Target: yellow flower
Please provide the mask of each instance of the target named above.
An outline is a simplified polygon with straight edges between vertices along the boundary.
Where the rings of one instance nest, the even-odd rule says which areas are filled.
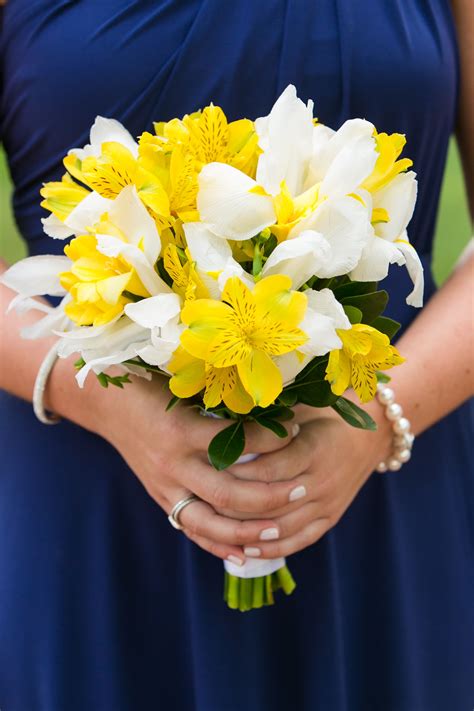
[[[41,206],[54,214],[57,218],[63,222],[77,205],[89,194],[88,190],[74,181],[69,174],[65,173],[60,181],[46,182],[40,191],[41,196],[45,199],[41,202]]]
[[[337,333],[343,344],[341,349],[331,351],[326,372],[326,377],[334,394],[342,395],[351,385],[363,403],[368,402],[375,396],[377,384],[376,371],[389,369],[404,362],[397,349],[391,345],[388,337],[373,327],[363,324],[355,324],[349,330],[337,329]]]
[[[159,176],[168,196],[170,213],[186,222],[199,220],[199,215],[196,209],[196,200],[198,189],[198,174],[205,164],[213,162],[227,163],[250,175],[254,175],[259,151],[253,122],[245,119],[229,123],[222,109],[211,104],[202,111],[166,122],[155,123],[156,136],[144,131],[139,141],[139,159],[145,169]]]
[[[99,326],[109,322],[123,311],[125,305],[135,300],[133,297],[149,297],[150,293],[144,286],[134,269],[122,255],[110,257],[98,251],[96,235],[88,234],[75,238],[65,247],[64,252],[73,262],[70,271],[60,274],[60,283],[72,295],[72,301],[65,306],[65,310],[70,319],[80,326]],[[107,215],[104,215],[100,223],[101,234],[108,234],[125,241],[119,229],[107,222]]]
[[[171,217],[170,211],[169,198],[162,184],[159,173],[154,173],[141,164],[140,158],[135,158],[127,147],[120,143],[111,141],[102,143],[101,154],[89,156],[82,160],[72,153],[64,158],[64,164],[69,173],[102,196],[109,199],[115,199],[124,188],[129,185],[135,185],[139,197],[152,213],[156,220],[159,227],[167,227],[174,221]]]
[[[403,149],[406,143],[406,139],[404,135],[396,133],[392,134],[380,133],[375,132],[376,147],[379,155],[372,173],[361,186],[372,193],[375,192],[389,183],[400,173],[405,171],[413,165],[413,161],[407,158],[397,160]]]
[[[271,232],[277,237],[278,241],[282,241],[286,239],[290,231],[302,220],[313,212],[321,202],[319,198],[319,192],[320,184],[318,183],[299,195],[293,198],[287,186],[285,181],[282,181],[279,194],[272,198],[276,216],[278,221],[270,227]],[[265,189],[259,187],[249,192],[251,192],[262,195],[266,195]]]
[[[253,398],[246,392],[239,377],[236,366],[217,368],[191,355],[181,347],[179,347],[166,367],[173,375],[169,384],[172,393],[181,398],[189,398],[205,389],[203,400],[206,408],[216,407],[223,401],[226,406],[234,412],[241,414],[247,414],[255,405]]]
[[[258,282],[252,293],[238,277],[228,279],[220,302],[208,299],[200,299],[187,303],[181,314],[182,322],[188,326],[181,336],[181,344],[189,354],[204,361],[206,365],[219,369],[235,366],[244,389],[253,399],[254,404],[265,407],[271,404],[283,389],[282,376],[272,357],[295,350],[308,340],[307,335],[297,327],[305,315],[307,300],[304,294],[291,290],[291,278],[279,275],[267,277]],[[231,370],[220,374],[225,382],[229,381]]]
[[[182,251],[184,258],[184,264],[182,263],[179,251],[176,245],[172,244],[168,244],[164,251],[164,266],[168,274],[173,279],[173,290],[182,297],[183,301],[185,302],[209,297],[209,293],[196,272],[195,265],[190,256],[188,250]]]

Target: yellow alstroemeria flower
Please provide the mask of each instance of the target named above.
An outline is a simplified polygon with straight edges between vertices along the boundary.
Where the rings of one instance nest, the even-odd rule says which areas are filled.
[[[363,182],[362,187],[372,193],[373,193],[390,183],[398,174],[405,171],[413,165],[413,160],[406,158],[397,160],[403,149],[406,143],[406,139],[404,135],[396,133],[392,134],[382,133],[377,133],[375,130],[374,136],[376,143],[376,149],[379,154],[373,171],[369,177]]]
[[[265,407],[271,404],[283,389],[282,375],[272,358],[297,349],[307,341],[308,337],[298,326],[306,313],[307,301],[305,294],[291,290],[291,278],[277,275],[264,278],[259,281],[252,292],[237,276],[228,279],[220,301],[201,299],[188,303],[182,311],[181,320],[189,327],[181,334],[181,344],[189,354],[218,369],[236,366],[242,385],[256,405]],[[230,376],[223,374],[224,380]]]
[[[90,194],[88,190],[74,181],[68,173],[62,176],[61,181],[54,181],[45,183],[41,189],[40,194],[44,199],[41,203],[41,207],[47,209],[63,222],[77,205],[86,197]]]
[[[248,119],[242,119],[229,123],[222,109],[212,103],[201,111],[184,116],[182,120],[174,119],[167,123],[155,123],[155,129],[158,139],[165,150],[172,150],[179,145],[188,153],[192,155],[196,165],[197,172],[206,164],[212,162],[226,163],[235,167],[252,176],[255,174],[257,159],[260,152],[257,143],[258,139],[255,130],[253,122]]]
[[[363,403],[368,402],[374,398],[377,386],[376,371],[389,369],[404,362],[403,358],[395,347],[391,345],[388,336],[370,326],[363,324],[355,324],[349,330],[337,329],[337,333],[341,340],[343,345],[341,349],[331,351],[326,372],[326,377],[334,394],[342,395],[351,385]]]
[[[209,294],[208,290],[202,282],[197,273],[195,268],[195,264],[192,260],[188,250],[184,250],[184,263],[182,263],[179,250],[175,244],[168,244],[164,251],[164,267],[167,272],[173,281],[173,291],[181,296],[184,302],[192,301],[196,299],[208,298]]]
[[[199,220],[199,216],[195,206],[198,189],[198,175],[203,166],[211,162],[227,163],[251,175],[255,174],[258,153],[257,138],[252,120],[244,119],[229,123],[222,109],[211,104],[202,111],[165,123],[155,123],[156,136],[144,131],[139,141],[139,159],[145,169],[159,176],[168,196],[170,213],[186,222]]]
[[[99,326],[109,322],[123,311],[124,306],[134,300],[124,295],[124,291],[139,297],[151,296],[131,266],[122,256],[108,257],[97,250],[97,239],[95,235],[82,235],[72,240],[63,250],[73,263],[71,270],[60,275],[60,283],[72,296],[74,300],[65,306],[65,311],[69,318],[80,326]]]
[[[316,184],[301,194],[293,198],[285,181],[282,181],[279,194],[273,197],[267,194],[265,190],[259,186],[250,191],[254,194],[266,196],[272,199],[277,220],[275,224],[270,226],[270,230],[277,238],[279,242],[285,240],[288,236],[291,230],[302,220],[313,212],[318,206],[322,202],[319,198],[319,191],[320,185]]]
[[[140,157],[135,158],[127,147],[120,143],[111,141],[102,143],[100,156],[91,155],[82,160],[72,153],[64,158],[64,164],[69,173],[102,196],[109,199],[115,199],[124,188],[129,185],[135,185],[139,197],[152,213],[161,229],[175,222],[171,217],[169,199],[158,173],[154,173],[141,164]]]
[[[180,346],[175,352],[167,365],[167,370],[174,374],[169,383],[172,394],[182,398],[188,398],[193,396],[205,389],[203,400],[206,408],[216,407],[222,402],[234,412],[241,414],[247,414],[255,405],[253,398],[246,392],[240,380],[236,366],[217,368],[191,355]]]

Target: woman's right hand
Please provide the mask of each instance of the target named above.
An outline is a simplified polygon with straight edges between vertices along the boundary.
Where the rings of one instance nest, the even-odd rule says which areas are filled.
[[[202,499],[187,506],[180,515],[185,534],[202,548],[222,559],[229,559],[236,564],[245,561],[243,546],[260,538],[264,530],[263,539],[277,538],[278,528],[273,519],[238,520],[239,513],[272,512],[287,504],[294,485],[290,480],[271,483],[241,480],[226,471],[217,472],[209,463],[207,456],[207,445],[219,431],[228,426],[228,422],[202,417],[197,410],[181,404],[166,413],[166,406],[170,397],[166,379],[158,376],[151,382],[133,376],[133,383],[121,389],[110,387],[106,390],[96,384],[91,373],[85,391],[79,392],[82,397],[81,416],[74,418],[78,423],[102,436],[116,448],[139,479],[149,494],[168,514],[178,501],[192,493]],[[274,451],[287,445],[292,436],[282,441],[267,429],[249,426],[246,430],[247,452],[261,453]],[[57,398],[54,393],[55,386],[65,368],[72,369],[72,363],[59,361],[53,371],[51,406],[54,411]],[[218,514],[215,509],[232,511],[233,517]]]

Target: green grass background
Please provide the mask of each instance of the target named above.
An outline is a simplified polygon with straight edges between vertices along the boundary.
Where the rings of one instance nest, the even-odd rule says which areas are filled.
[[[454,140],[450,148],[441,198],[437,226],[434,254],[433,270],[438,283],[442,283],[450,273],[460,253],[466,244],[472,232],[468,213],[466,196],[457,148]],[[26,248],[18,233],[14,221],[11,208],[11,185],[4,153],[0,147],[0,256],[10,263],[19,259],[26,255]]]

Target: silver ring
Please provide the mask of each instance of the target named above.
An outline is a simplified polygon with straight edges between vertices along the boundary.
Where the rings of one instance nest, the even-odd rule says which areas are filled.
[[[177,502],[172,509],[168,517],[168,519],[172,526],[177,530],[183,530],[184,527],[181,524],[179,520],[179,515],[184,509],[188,505],[195,501],[200,501],[199,497],[193,494],[191,494]]]

